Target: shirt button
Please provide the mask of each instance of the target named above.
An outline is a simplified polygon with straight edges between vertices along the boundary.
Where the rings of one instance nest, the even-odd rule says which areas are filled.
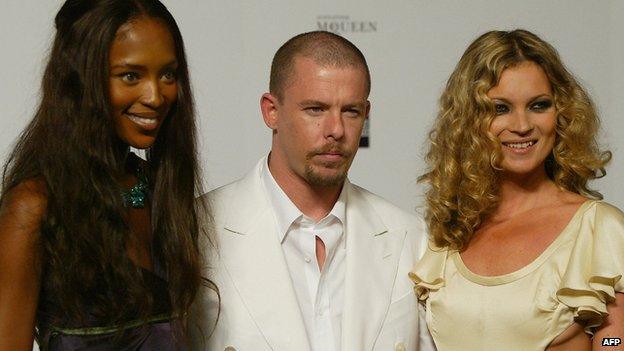
[[[311,258],[307,257],[305,257],[305,261],[306,263],[310,263],[311,262]]]

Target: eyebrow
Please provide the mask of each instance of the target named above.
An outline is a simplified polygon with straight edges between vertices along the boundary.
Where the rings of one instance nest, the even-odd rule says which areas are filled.
[[[366,103],[356,103],[352,104],[349,104],[344,106],[344,109],[350,109],[355,108],[360,109],[364,109],[366,105]]]
[[[317,100],[305,100],[298,103],[298,106],[303,107],[311,106],[315,106],[328,107],[329,105],[325,103],[321,102]]]
[[[529,99],[529,102],[533,102],[538,99],[544,97],[553,98],[552,95],[546,94],[542,94],[538,95]],[[510,104],[512,103],[508,100],[504,98],[500,97],[492,97],[491,100],[497,100]]]
[[[117,69],[119,68],[137,70],[142,70],[146,69],[146,66],[142,65],[134,64],[127,62],[122,62],[109,67],[112,69]],[[169,67],[178,65],[178,60],[174,60],[169,62],[162,66],[163,67]]]
[[[320,101],[314,100],[305,100],[298,103],[298,106],[303,107],[313,106],[328,107],[329,105]],[[348,104],[344,106],[343,105],[343,109],[358,108],[363,109],[367,105],[364,103],[354,103],[352,104]]]

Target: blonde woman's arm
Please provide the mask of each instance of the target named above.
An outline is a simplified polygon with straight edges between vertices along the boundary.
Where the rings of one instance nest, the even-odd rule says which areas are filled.
[[[624,293],[616,293],[615,302],[608,305],[607,310],[609,314],[604,323],[594,336],[592,346],[592,350],[597,351],[607,350],[612,351],[624,351]],[[614,345],[618,343],[619,338],[619,345]]]

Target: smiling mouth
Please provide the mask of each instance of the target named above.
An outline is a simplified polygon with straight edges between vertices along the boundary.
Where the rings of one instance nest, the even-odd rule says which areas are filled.
[[[503,145],[510,148],[520,150],[527,149],[531,147],[536,144],[537,144],[538,140],[529,140],[531,141],[521,142],[502,142]]]
[[[147,118],[128,113],[126,113],[126,116],[133,122],[143,128],[147,130],[152,130],[158,126],[158,119],[156,118]]]

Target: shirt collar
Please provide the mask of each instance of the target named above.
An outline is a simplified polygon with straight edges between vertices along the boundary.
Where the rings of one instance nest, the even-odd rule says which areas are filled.
[[[267,192],[269,199],[274,211],[277,223],[280,243],[282,242],[292,224],[296,221],[305,216],[295,205],[276,182],[269,169],[268,164],[268,157],[265,157],[262,163],[262,167],[261,174],[262,182]],[[344,226],[346,215],[346,192],[345,190],[348,180],[345,180],[340,194],[332,209],[326,217],[320,220],[322,221],[331,216],[335,216],[341,223]]]

